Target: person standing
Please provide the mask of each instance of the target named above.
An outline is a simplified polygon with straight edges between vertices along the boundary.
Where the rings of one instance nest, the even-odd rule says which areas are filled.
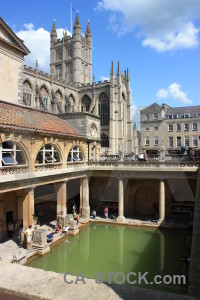
[[[78,226],[79,220],[79,214],[77,212],[76,216],[77,224]]]
[[[33,232],[32,225],[28,225],[30,226],[26,229],[25,234],[26,236],[27,250],[28,251],[32,250],[31,249],[32,238]]]
[[[9,221],[8,226],[8,238],[11,239],[13,238],[14,226],[13,222]]]
[[[108,216],[108,207],[105,207],[104,212],[105,217],[107,220]]]

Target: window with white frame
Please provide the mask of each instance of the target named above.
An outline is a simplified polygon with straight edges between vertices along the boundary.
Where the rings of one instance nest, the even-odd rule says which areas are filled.
[[[189,123],[186,123],[184,126],[184,131],[189,131]]]
[[[169,132],[173,132],[173,124],[169,124],[168,126],[168,130]]]
[[[177,147],[180,147],[181,145],[181,137],[177,137]]]
[[[173,148],[173,137],[169,137],[169,148]]]
[[[1,156],[0,165],[4,166],[19,165],[25,165],[26,163],[26,159],[24,154],[21,148],[14,142],[8,141],[4,141],[6,142],[3,142],[0,148],[1,148],[0,155]]]
[[[177,113],[176,115],[175,113],[173,116],[173,119],[177,119],[178,117]]]
[[[168,118],[171,119],[173,118],[173,115],[169,115]]]
[[[198,140],[197,136],[193,136],[193,147],[196,148],[198,147]]]
[[[177,124],[176,125],[176,131],[179,131],[180,133],[181,129],[181,124],[179,123]]]
[[[146,124],[145,127],[145,131],[149,131],[149,125]]]
[[[147,135],[145,138],[145,146],[149,146],[149,137]]]
[[[145,114],[145,120],[149,120],[149,114]]]
[[[36,160],[36,164],[48,164],[59,163],[61,161],[60,156],[60,154],[58,150],[55,145],[51,144],[47,144],[41,148],[38,153]]]
[[[154,131],[158,131],[158,124],[155,124],[154,127]]]
[[[188,147],[189,147],[189,136],[185,136],[185,146]]]
[[[193,123],[192,125],[192,129],[193,131],[197,131],[198,128],[197,123]]]
[[[184,116],[184,118],[189,118],[190,117],[190,113],[185,113]]]
[[[158,136],[154,136],[154,146],[158,146]]]
[[[154,113],[153,118],[154,119],[158,119],[158,113]]]
[[[75,146],[74,147],[73,146],[69,152],[67,160],[68,162],[79,161],[83,161],[83,153],[81,149],[79,148],[81,147]]]

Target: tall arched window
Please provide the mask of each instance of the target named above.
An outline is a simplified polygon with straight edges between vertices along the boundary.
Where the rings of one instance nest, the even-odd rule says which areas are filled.
[[[103,133],[101,135],[101,147],[109,147],[109,139],[107,135]]]
[[[24,100],[25,104],[31,106],[32,96],[32,92],[31,83],[30,85],[29,81],[26,80],[23,85],[24,95]]]
[[[61,161],[60,156],[60,154],[58,150],[55,145],[49,144],[47,144],[41,148],[38,153],[36,160],[36,164],[48,164],[57,163]]]
[[[90,107],[91,101],[91,99],[86,95],[85,95],[82,100],[81,106],[81,110],[83,111],[87,111],[88,112]]]
[[[109,100],[106,94],[104,93],[102,93],[99,98],[99,114],[101,118],[101,125],[109,125],[110,112],[109,101]]]
[[[49,96],[47,89],[45,86],[42,86],[40,90],[43,100],[46,106],[48,106],[48,102]],[[42,109],[43,108],[41,102],[40,105],[40,109]]]
[[[74,148],[73,146],[69,152],[67,160],[68,162],[77,161],[83,161],[84,159],[82,150],[77,146],[74,146]]]
[[[26,160],[25,155],[20,147],[14,142],[8,141],[6,141],[2,143],[2,150],[0,154],[1,158],[0,163],[0,165],[4,166],[15,165],[24,165],[26,164]]]

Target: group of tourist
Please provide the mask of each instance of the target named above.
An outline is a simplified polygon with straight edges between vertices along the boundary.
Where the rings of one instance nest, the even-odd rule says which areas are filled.
[[[149,160],[148,156],[146,152],[146,150],[142,150],[142,152],[141,150],[138,156],[138,160],[148,161]]]
[[[110,218],[114,220],[116,220],[117,216],[117,208],[116,204],[114,204],[112,210],[111,209],[111,214]],[[104,215],[107,220],[109,216],[109,211],[107,206],[105,206],[104,211]]]

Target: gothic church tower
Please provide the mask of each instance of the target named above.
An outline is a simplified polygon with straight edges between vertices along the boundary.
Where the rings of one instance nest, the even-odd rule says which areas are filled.
[[[74,84],[78,86],[84,84],[92,83],[92,35],[90,27],[89,22],[88,22],[84,38],[81,34],[81,27],[78,13],[77,13],[74,25],[72,37],[67,35],[67,30],[63,34],[63,39],[57,39],[57,35],[55,23],[54,21],[51,33],[50,63],[50,70],[51,76],[61,79],[65,80],[66,83]]]

